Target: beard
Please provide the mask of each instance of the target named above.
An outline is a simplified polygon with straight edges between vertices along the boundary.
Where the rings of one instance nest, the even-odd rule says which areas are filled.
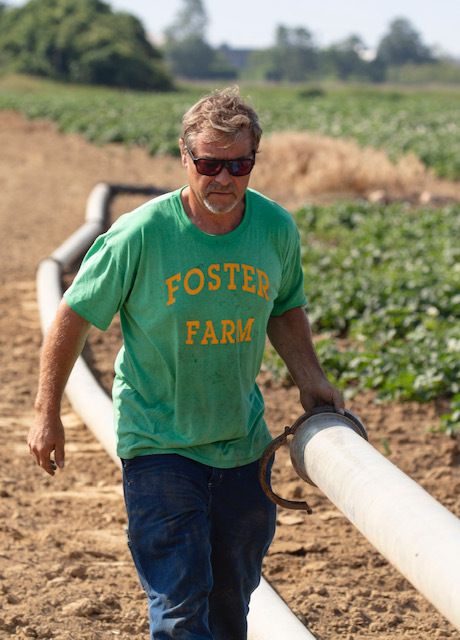
[[[238,203],[236,196],[232,188],[223,188],[221,185],[217,188],[211,184],[206,190],[205,197],[204,195],[203,201],[205,205],[211,213],[218,215],[224,215],[232,211]],[[230,193],[233,197],[233,201],[229,202],[212,202],[209,197],[209,195],[217,190],[220,193]]]

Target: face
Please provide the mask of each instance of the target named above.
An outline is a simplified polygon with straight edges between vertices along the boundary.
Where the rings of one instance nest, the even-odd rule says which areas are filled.
[[[242,210],[244,206],[244,197],[249,181],[250,174],[240,177],[232,176],[224,166],[219,174],[212,176],[201,175],[197,170],[181,139],[182,164],[186,167],[190,193],[190,204],[192,208],[199,208],[207,213],[218,215],[223,215]],[[195,158],[206,158],[230,160],[240,158],[251,158],[253,154],[249,133],[247,133],[237,141],[228,146],[222,146],[217,142],[213,143],[203,142],[198,135],[194,148],[190,150]]]

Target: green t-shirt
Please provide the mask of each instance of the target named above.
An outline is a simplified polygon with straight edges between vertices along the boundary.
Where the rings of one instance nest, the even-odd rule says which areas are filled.
[[[250,463],[258,459],[271,439],[263,417],[264,407],[261,393],[255,381],[261,365],[269,316],[306,304],[300,258],[299,234],[290,214],[278,205],[252,190],[247,191],[244,217],[239,226],[228,234],[214,236],[201,231],[190,222],[181,204],[180,190],[154,199],[116,221],[108,232],[97,239],[85,258],[73,283],[64,295],[66,301],[77,313],[102,330],[107,329],[119,310],[124,343],[116,359],[113,395],[118,456],[125,458],[157,453],[177,453],[211,466],[228,468]]]

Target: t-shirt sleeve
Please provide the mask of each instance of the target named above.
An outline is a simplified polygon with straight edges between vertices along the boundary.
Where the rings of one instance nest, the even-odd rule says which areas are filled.
[[[281,315],[286,311],[293,308],[306,305],[307,301],[304,289],[304,283],[303,272],[301,264],[301,251],[299,234],[294,222],[292,221],[288,240],[283,262],[283,268],[281,281],[277,297],[276,297],[271,315],[277,316]]]
[[[129,294],[135,274],[136,258],[136,242],[131,238],[121,238],[116,226],[105,234],[97,238],[85,257],[79,270],[73,282],[64,294],[64,299],[73,310],[101,330],[107,330],[114,316],[118,311]]]

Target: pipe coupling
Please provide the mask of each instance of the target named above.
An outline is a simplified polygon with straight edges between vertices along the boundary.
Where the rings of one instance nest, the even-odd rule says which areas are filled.
[[[293,501],[282,498],[272,490],[268,472],[268,466],[269,462],[279,448],[288,443],[288,436],[293,436],[290,446],[291,461],[295,470],[300,477],[311,485],[315,486],[309,477],[303,465],[299,460],[303,461],[303,451],[306,445],[319,431],[332,426],[341,426],[350,428],[366,440],[368,440],[367,432],[362,422],[351,412],[346,409],[344,415],[337,413],[333,406],[328,405],[316,408],[303,414],[290,426],[286,426],[284,432],[272,441],[265,450],[260,460],[259,467],[259,479],[264,492],[273,502],[282,507],[297,510],[305,510],[308,514],[312,514],[312,509],[306,501]],[[302,438],[297,437],[301,432]]]

